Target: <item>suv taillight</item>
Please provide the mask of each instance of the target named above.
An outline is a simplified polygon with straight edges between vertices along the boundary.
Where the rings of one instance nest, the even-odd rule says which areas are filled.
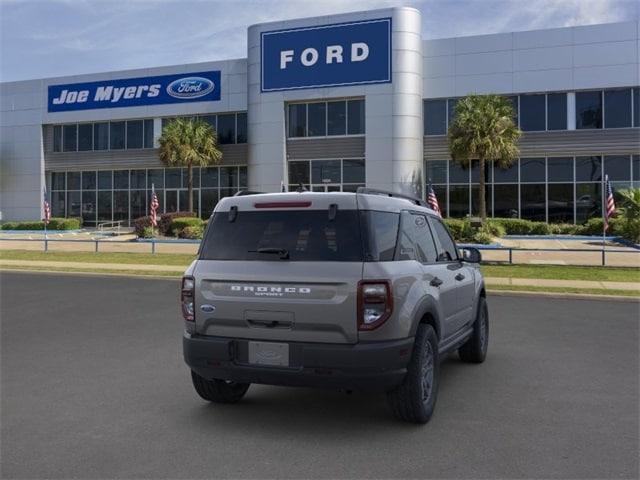
[[[195,321],[194,310],[194,303],[195,281],[194,277],[190,276],[185,276],[182,278],[181,291],[181,299],[182,313],[185,320],[193,322]]]
[[[358,283],[358,330],[365,331],[372,330],[377,328],[385,322],[391,315],[393,308],[393,299],[390,282],[387,280],[365,280]]]

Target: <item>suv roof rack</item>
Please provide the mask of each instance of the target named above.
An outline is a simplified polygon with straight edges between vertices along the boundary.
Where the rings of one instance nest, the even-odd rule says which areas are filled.
[[[233,195],[234,197],[241,196],[254,195],[266,193],[266,192],[253,191],[247,190],[240,190]]]
[[[408,200],[418,205],[428,208],[430,208],[427,203],[427,202],[418,198],[403,194],[395,192],[377,189],[364,187],[358,187],[356,193],[359,194],[368,194],[386,196],[394,198],[399,198],[403,199]]]

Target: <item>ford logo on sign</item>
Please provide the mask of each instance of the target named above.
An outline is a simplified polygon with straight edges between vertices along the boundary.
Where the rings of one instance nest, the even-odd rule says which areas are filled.
[[[174,81],[169,84],[166,89],[169,95],[175,98],[196,98],[204,96],[213,91],[215,87],[214,82],[204,77],[184,77],[186,78],[181,78]]]

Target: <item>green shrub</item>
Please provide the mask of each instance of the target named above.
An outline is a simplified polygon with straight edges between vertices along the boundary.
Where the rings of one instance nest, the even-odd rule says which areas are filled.
[[[49,230],[74,230],[80,228],[81,221],[77,218],[65,218],[51,217],[47,228]],[[2,224],[1,229],[4,230],[44,230],[44,221],[23,221],[21,222],[6,222]]]
[[[485,244],[489,244],[493,242],[493,235],[490,233],[485,229],[478,229],[474,234],[472,240],[474,241],[471,243]]]
[[[149,238],[144,236],[145,234],[145,228],[152,228],[151,217],[149,216],[144,216],[134,220],[134,230],[137,236],[141,238]]]
[[[3,230],[15,230],[17,225],[17,222],[4,222],[0,227]]]
[[[139,236],[142,238],[148,239],[156,237],[155,236],[155,231],[153,227],[151,226],[145,226],[142,231],[142,235]]]
[[[486,231],[495,237],[503,237],[506,233],[506,229],[502,224],[498,222],[494,222],[493,219],[487,219],[483,226]]]
[[[178,218],[191,217],[195,217],[195,213],[191,212],[172,212],[170,213],[166,213],[161,215],[158,224],[158,229],[161,235],[167,236],[171,235],[171,226],[173,219]]]
[[[505,230],[506,234],[513,235],[529,235],[531,231],[532,227],[532,222],[528,220],[512,218],[496,218],[491,221],[500,224]]]
[[[194,217],[181,217],[177,218],[173,218],[170,228],[170,233],[175,236],[180,236],[181,232],[187,227],[191,226],[196,227],[202,229],[203,222],[200,218]]]
[[[451,218],[442,219],[448,228],[452,236],[457,240],[461,238],[464,225],[464,220],[460,219]]]
[[[180,238],[189,239],[202,239],[204,230],[202,225],[189,225],[180,231],[179,236]]]
[[[81,218],[69,217],[71,218],[51,218],[49,223],[48,228],[52,230],[75,230],[80,229],[81,223]]]
[[[531,223],[530,228],[530,235],[549,235],[551,232],[551,230],[549,226],[550,225],[545,222],[529,222]]]
[[[560,223],[556,224],[552,223],[548,225],[550,234],[561,235],[576,235],[578,232],[580,226],[572,224],[564,223]]]

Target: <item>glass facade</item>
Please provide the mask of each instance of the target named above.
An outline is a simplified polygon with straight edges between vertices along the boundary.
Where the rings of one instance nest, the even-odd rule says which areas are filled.
[[[546,157],[520,158],[506,169],[486,164],[486,189],[485,194],[488,216],[518,218],[556,223],[582,223],[591,217],[600,215],[604,175],[608,175],[614,191],[632,186],[640,188],[640,155],[606,155],[602,156]],[[475,161],[467,170],[451,160],[426,160],[425,165],[425,182],[432,181],[441,209],[445,216],[458,218],[478,214],[478,197],[479,181]]]
[[[355,192],[358,187],[365,186],[365,160],[361,158],[347,159],[299,160],[288,162],[289,191],[294,191],[302,185],[307,190],[320,192],[327,191],[336,191]]]
[[[354,135],[363,135],[365,131],[365,99],[347,99],[345,100],[334,100],[322,102],[294,103],[287,105],[287,138],[318,137]]]
[[[129,225],[137,218],[148,215],[148,205],[153,187],[160,202],[159,213],[186,210],[188,204],[187,191],[187,174],[185,168],[176,168],[170,169],[159,168],[153,169],[112,170],[60,171],[50,172],[49,189],[51,193],[52,215],[58,217],[82,217],[84,226],[94,226],[102,222],[120,220]],[[221,166],[219,167],[193,168],[193,201],[194,211],[202,218],[208,218],[219,199],[234,194],[238,191],[247,187],[247,166]]]

